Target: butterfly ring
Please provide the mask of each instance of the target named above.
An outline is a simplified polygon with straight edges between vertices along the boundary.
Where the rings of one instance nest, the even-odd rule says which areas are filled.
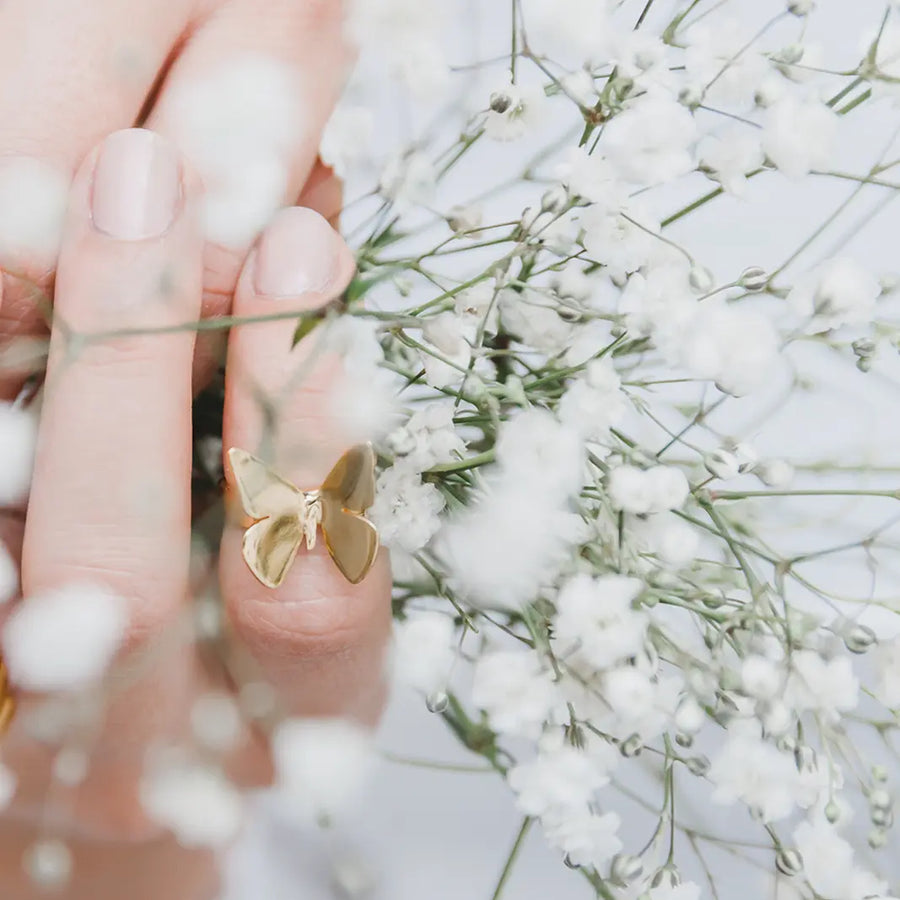
[[[267,587],[276,588],[282,583],[302,543],[310,550],[315,547],[319,526],[331,558],[348,581],[355,584],[363,579],[373,564],[379,545],[377,529],[363,515],[375,499],[375,455],[370,443],[353,446],[340,458],[317,490],[303,491],[271,470],[265,463],[242,449],[230,448],[228,458],[243,510],[251,523],[245,532],[242,547],[244,559],[254,576]]]

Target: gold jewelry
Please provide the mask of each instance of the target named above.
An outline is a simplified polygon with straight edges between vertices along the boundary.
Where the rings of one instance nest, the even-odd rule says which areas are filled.
[[[352,583],[359,583],[371,568],[378,550],[379,542],[377,529],[362,515],[374,502],[375,480],[375,454],[370,444],[361,444],[351,448],[339,459],[318,490],[302,491],[272,471],[265,463],[243,450],[233,447],[227,452],[232,477],[249,524],[243,537],[243,556],[248,566],[258,580],[267,587],[276,588],[282,583],[304,539],[308,550],[314,548],[320,524],[328,552],[343,575]]]
[[[0,737],[6,732],[14,715],[16,707],[15,699],[13,695],[6,667],[0,656]]]

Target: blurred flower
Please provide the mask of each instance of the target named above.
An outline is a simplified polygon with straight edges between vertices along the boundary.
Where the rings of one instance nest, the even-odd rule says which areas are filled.
[[[544,670],[537,655],[526,651],[506,651],[494,650],[482,655],[476,665],[473,677],[472,700],[475,705],[486,712],[492,728],[501,734],[519,735],[535,737],[540,735],[545,722],[559,705],[560,700],[550,674]]]
[[[320,822],[333,820],[346,812],[357,801],[371,765],[371,734],[363,727],[347,719],[286,719],[277,726],[272,736],[272,751],[276,777],[275,784],[291,805],[291,810],[300,817],[313,819]]]
[[[26,408],[7,402],[0,402],[0,458],[3,462],[0,466],[0,506],[13,506],[19,504],[27,498],[31,483],[37,437],[38,417],[34,409]]]
[[[769,159],[788,177],[797,178],[807,175],[814,169],[827,169],[830,164],[838,123],[836,114],[823,103],[815,100],[802,100],[790,94],[770,107],[766,114],[763,128],[762,147]]]
[[[236,838],[243,822],[244,809],[242,794],[217,769],[197,763],[169,762],[157,766],[144,776],[140,786],[140,800],[145,813],[154,821],[170,830],[181,844],[188,847],[226,847]]]
[[[787,300],[797,312],[811,318],[811,328],[835,328],[847,324],[865,323],[871,319],[881,288],[877,278],[849,257],[835,257],[797,279]]]
[[[75,691],[95,686],[104,674],[125,636],[128,620],[128,602],[104,586],[87,583],[74,583],[66,586],[30,595],[14,608],[6,624],[2,638],[3,656],[12,678],[18,685],[29,690],[48,691]]]
[[[449,616],[436,612],[418,612],[395,624],[391,667],[396,680],[412,687],[427,695],[445,688],[456,656],[456,644],[454,623]]]

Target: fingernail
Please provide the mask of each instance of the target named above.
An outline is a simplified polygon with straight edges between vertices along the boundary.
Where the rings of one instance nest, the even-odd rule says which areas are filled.
[[[278,212],[262,235],[257,250],[254,277],[254,286],[258,294],[273,297],[292,297],[308,293],[328,293],[337,278],[339,266],[339,240],[328,222],[318,213],[303,207],[289,207]]]
[[[94,172],[91,203],[93,223],[98,230],[117,240],[134,241],[157,237],[166,231],[174,220],[181,201],[181,166],[175,149],[160,136],[146,129],[129,129],[114,133],[106,138],[101,148]]]

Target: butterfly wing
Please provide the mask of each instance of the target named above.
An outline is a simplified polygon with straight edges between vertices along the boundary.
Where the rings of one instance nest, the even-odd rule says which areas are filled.
[[[303,536],[301,521],[296,514],[289,513],[266,518],[250,526],[244,534],[242,547],[245,560],[253,573],[263,584],[270,588],[277,588],[283,581],[296,555]]]
[[[326,478],[321,488],[321,494],[338,502],[340,508],[355,513],[362,513],[374,502],[375,490],[375,455],[371,444],[360,444],[351,448],[340,458]]]
[[[245,513],[253,518],[262,520],[250,526],[245,532],[242,546],[244,559],[255,576],[267,587],[276,588],[281,584],[300,546],[307,509],[306,499],[300,490],[274,473],[262,461],[241,449],[231,448],[227,454]]]
[[[365,577],[377,554],[379,544],[377,531],[371,523],[360,515],[343,510],[334,498],[326,495],[322,499],[323,516],[321,523],[327,549],[335,563],[344,576],[353,584],[358,583]]]
[[[265,463],[243,450],[232,447],[228,452],[229,460],[244,511],[250,516],[256,519],[282,514],[292,511],[302,519],[307,505],[303,493],[289,482],[272,472]]]

